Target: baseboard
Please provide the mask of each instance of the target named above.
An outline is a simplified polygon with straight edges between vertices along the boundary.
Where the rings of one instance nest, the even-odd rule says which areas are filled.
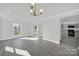
[[[1,40],[6,40],[13,39],[22,38],[24,37],[14,37],[10,38],[6,38],[0,39]],[[49,40],[45,38],[42,39],[44,40],[48,40],[46,41],[52,42],[58,44],[60,44],[60,42],[52,41],[54,40]]]
[[[0,40],[9,40],[14,38],[3,38],[1,39]]]
[[[1,40],[8,40],[13,39],[24,38],[22,37],[12,37],[8,38],[4,38],[0,39]],[[26,37],[25,35],[24,37]]]
[[[42,39],[44,40],[48,40],[46,41],[52,42],[58,44],[60,44],[60,42],[52,41],[54,40],[49,40],[45,38]]]
[[[14,37],[4,38],[0,39],[0,40],[4,40],[15,39],[27,37],[31,37],[29,36],[24,36],[20,37]]]

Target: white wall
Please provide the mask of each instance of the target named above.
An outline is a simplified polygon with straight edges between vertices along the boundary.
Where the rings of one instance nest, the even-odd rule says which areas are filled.
[[[42,30],[43,34],[43,38],[46,40],[57,43],[59,44],[60,38],[60,27],[61,29],[60,25],[60,21],[59,17],[53,17],[55,18],[51,18],[47,20],[42,22],[41,25],[42,23],[42,28],[43,32]]]
[[[1,16],[0,18],[0,40],[1,38],[2,27],[1,26],[2,26],[1,22],[2,24]]]
[[[8,39],[13,38],[22,37],[27,36],[31,36],[32,34],[32,23],[24,22],[20,22],[20,19],[19,21],[15,21],[15,20],[14,18],[14,22],[12,18],[7,18],[9,17],[5,18],[2,18],[1,16],[0,21],[0,40]],[[13,23],[21,23],[22,25],[22,33],[19,35],[14,36],[13,31]]]

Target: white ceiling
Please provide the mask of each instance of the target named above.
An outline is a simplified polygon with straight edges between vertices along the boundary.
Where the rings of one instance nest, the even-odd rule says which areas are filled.
[[[44,14],[39,16],[31,16],[30,13],[30,4],[24,3],[5,3],[7,4],[3,3],[5,4],[1,3],[0,4],[0,12],[6,15],[12,16],[14,19],[18,21],[18,20],[21,21],[19,20],[24,21],[35,22],[40,21],[47,17],[52,16],[65,12],[77,9],[79,9],[79,4],[77,3],[45,3],[41,4],[43,3],[39,4],[41,3],[36,4],[37,10],[40,8],[43,8],[44,10]]]

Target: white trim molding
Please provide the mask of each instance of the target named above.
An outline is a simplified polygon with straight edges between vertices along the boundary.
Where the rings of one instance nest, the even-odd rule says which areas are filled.
[[[61,17],[61,18],[63,17],[67,17],[75,15],[78,15],[79,13],[79,9],[73,9],[75,10],[71,10],[66,12],[61,13],[51,16],[45,18],[41,18],[44,20],[41,21],[45,21],[55,17]]]
[[[44,38],[42,39],[44,40],[48,40],[46,41],[52,42],[58,44],[60,44],[60,42],[55,41]]]

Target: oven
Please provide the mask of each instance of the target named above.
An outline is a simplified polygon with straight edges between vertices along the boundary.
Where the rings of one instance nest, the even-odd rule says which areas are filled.
[[[75,29],[74,31],[75,26],[73,25],[68,25],[68,37],[75,37]]]

